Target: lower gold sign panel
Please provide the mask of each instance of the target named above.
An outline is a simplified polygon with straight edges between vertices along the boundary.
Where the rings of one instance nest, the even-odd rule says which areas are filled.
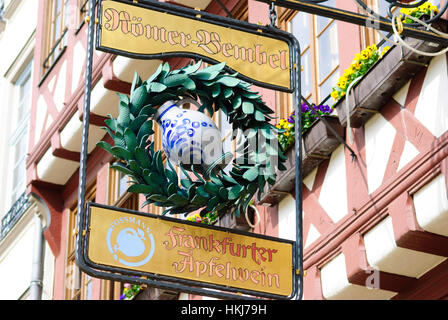
[[[291,296],[293,280],[293,242],[247,235],[224,230],[186,223],[182,221],[176,222],[172,219],[161,219],[156,216],[149,216],[94,206],[90,206],[88,242],[88,259],[97,264],[177,278],[284,296]]]

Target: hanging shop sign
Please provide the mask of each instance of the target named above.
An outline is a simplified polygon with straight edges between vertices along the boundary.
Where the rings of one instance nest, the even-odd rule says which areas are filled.
[[[185,10],[176,6],[167,6],[160,8],[156,5],[148,5],[136,3],[126,3],[117,0],[101,2],[100,15],[97,42],[97,49],[136,58],[146,58],[177,57],[182,56],[194,58],[200,58],[211,63],[224,62],[232,70],[237,73],[244,79],[250,79],[251,83],[283,91],[293,91],[291,68],[291,39],[279,30],[262,26],[255,28],[250,24],[239,21],[239,25],[230,25],[226,22],[222,22],[214,16],[210,19],[207,13],[199,11]]]
[[[225,289],[244,290],[244,292],[264,293],[286,297],[293,293],[293,255],[295,243],[291,241],[239,232],[234,230],[202,225],[196,223],[98,205],[89,202],[87,212],[88,219],[87,244],[87,263],[97,269],[106,269],[124,273],[133,273],[137,276],[143,275],[157,279],[189,282],[206,287],[209,283],[215,289]]]

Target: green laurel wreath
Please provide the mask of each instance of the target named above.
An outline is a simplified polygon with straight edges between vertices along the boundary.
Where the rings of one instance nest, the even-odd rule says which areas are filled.
[[[106,130],[114,141],[114,147],[102,140],[97,145],[111,154],[118,160],[111,167],[129,176],[132,184],[126,191],[145,195],[146,200],[142,207],[151,204],[165,208],[162,214],[186,214],[201,209],[201,217],[208,212],[215,212],[220,216],[233,211],[237,217],[244,213],[250,201],[258,190],[259,196],[267,183],[274,184],[276,176],[273,157],[278,157],[278,169],[285,170],[283,163],[286,159],[278,145],[277,128],[268,122],[273,112],[261,99],[260,95],[250,90],[250,84],[236,78],[236,74],[231,75],[224,71],[225,63],[220,63],[200,70],[202,62],[200,61],[180,69],[171,71],[168,63],[161,64],[157,70],[148,80],[142,81],[136,72],[131,88],[130,96],[119,93],[119,115],[116,120],[110,114],[105,122],[107,126],[102,128]],[[187,178],[179,180],[176,171],[168,159],[165,169],[162,158],[162,150],[154,151],[154,143],[149,138],[153,133],[153,117],[156,112],[156,107],[169,100],[178,100],[184,98],[190,98],[201,101],[200,112],[207,110],[210,115],[220,110],[227,116],[234,129],[241,129],[249,138],[263,133],[266,143],[254,150],[244,145],[237,149],[240,158],[234,159],[229,175],[223,171],[213,172],[206,178],[191,168],[196,179],[191,178],[184,168],[179,167]]]

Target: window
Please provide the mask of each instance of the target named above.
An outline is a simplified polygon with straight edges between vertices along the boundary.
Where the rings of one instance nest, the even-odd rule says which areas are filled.
[[[326,98],[330,93],[332,88],[337,81],[339,66],[338,43],[337,24],[335,20],[300,12],[291,19],[290,26],[291,32],[297,37],[301,44],[302,50],[302,92],[303,96],[314,103],[318,103]],[[326,2],[326,6],[334,6],[335,0]]]
[[[78,231],[77,228],[77,203],[72,208],[69,214],[67,246],[67,257],[65,279],[65,300],[87,300],[91,299],[92,289],[92,277],[80,271],[79,267],[76,265],[75,260],[76,240]],[[87,189],[86,196],[86,201],[95,201],[95,197],[96,187],[91,187]]]
[[[48,36],[45,51],[43,65],[43,74],[54,64],[61,53],[62,53],[66,46],[70,11],[69,0],[49,0],[47,10],[48,31],[47,32]]]
[[[296,12],[289,10],[278,8],[279,12],[279,27],[294,34],[300,43],[301,49],[301,77],[302,95],[310,102],[318,104],[328,97],[331,92],[333,86],[336,84],[339,77],[339,56],[337,24],[336,20],[301,12]],[[279,116],[283,118],[289,115],[292,110],[292,95],[280,94],[280,109]],[[330,0],[324,5],[329,6],[335,6],[335,0]],[[330,105],[335,102],[330,98],[326,103]]]
[[[26,176],[26,158],[28,142],[28,127],[30,111],[32,78],[32,62],[30,62],[21,73],[15,83],[15,87],[17,99],[17,104],[15,108],[15,112],[13,122],[15,124],[14,129],[10,138],[10,145],[13,156],[12,187],[11,204],[18,200],[21,195],[25,190]]]

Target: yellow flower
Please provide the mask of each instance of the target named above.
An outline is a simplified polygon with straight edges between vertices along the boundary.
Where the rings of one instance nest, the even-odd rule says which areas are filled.
[[[389,46],[385,46],[382,51],[381,55],[384,55],[388,50],[389,52],[390,48]]]
[[[358,61],[357,61],[351,65],[354,69],[359,70],[361,69],[362,63],[361,63]]]
[[[335,90],[331,92],[331,97],[335,100],[337,100],[339,96],[338,92]]]
[[[353,61],[361,61],[362,59],[361,54],[357,53],[355,56]]]
[[[284,132],[284,136],[289,137],[290,133],[291,132],[288,131]]]
[[[366,60],[370,58],[371,54],[368,50],[364,50],[361,52],[361,56],[363,60]]]

